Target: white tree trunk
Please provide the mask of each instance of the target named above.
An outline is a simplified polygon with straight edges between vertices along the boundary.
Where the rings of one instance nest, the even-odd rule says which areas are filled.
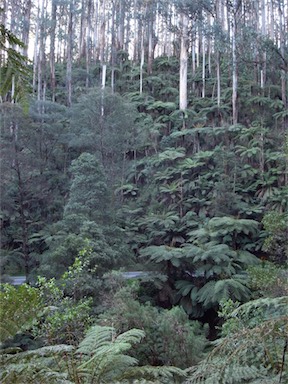
[[[233,11],[232,32],[232,86],[232,103],[233,125],[237,124],[238,120],[238,68],[237,55],[236,44],[237,28],[237,24],[238,0],[233,0]]]
[[[106,81],[106,64],[103,64],[102,67],[102,74],[101,91],[101,117],[105,116],[104,115],[104,96]]]
[[[206,70],[206,64],[205,47],[205,36],[203,32],[202,39],[202,98],[205,98],[205,82],[206,78],[205,74]]]
[[[144,31],[142,31],[141,42],[141,54],[140,71],[140,89],[139,91],[141,95],[143,91],[143,73],[144,57]]]
[[[218,107],[220,107],[221,101],[221,80],[220,63],[220,53],[218,48],[216,58],[217,61],[216,63],[217,69],[216,67],[217,75],[217,103]]]
[[[55,90],[56,86],[55,69],[55,38],[56,22],[57,4],[55,0],[52,0],[51,20],[51,24],[50,45],[50,77],[51,85],[52,97],[52,101],[55,102]]]
[[[187,48],[188,34],[188,17],[181,13],[180,18],[181,37],[180,58],[180,68],[179,91],[179,110],[183,110],[187,109],[187,78],[188,56]]]
[[[67,66],[66,71],[67,91],[67,104],[70,108],[72,101],[72,64],[73,34],[73,18],[74,6],[73,1],[71,1],[69,9],[68,35],[67,54]]]

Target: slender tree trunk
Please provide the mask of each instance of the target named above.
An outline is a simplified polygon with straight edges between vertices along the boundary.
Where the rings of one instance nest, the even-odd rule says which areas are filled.
[[[11,121],[10,131],[12,134],[13,146],[14,156],[13,163],[13,167],[16,173],[17,177],[18,206],[17,210],[20,218],[21,226],[21,256],[24,263],[24,268],[26,279],[30,272],[30,254],[29,249],[28,222],[25,213],[25,183],[22,176],[21,168],[19,158],[18,130],[18,125],[15,121]]]
[[[13,73],[12,77],[11,86],[11,102],[14,103],[15,103],[16,99],[15,101],[15,76]]]
[[[57,7],[56,0],[52,0],[51,22],[50,43],[50,77],[51,85],[52,97],[52,101],[55,102],[56,81],[55,74],[55,41],[56,21],[56,17]]]
[[[221,103],[221,74],[220,61],[221,57],[219,43],[220,42],[216,42],[215,46],[216,56],[216,67],[217,87],[217,106],[220,107]],[[222,31],[224,27],[223,24],[224,19],[223,6],[222,0],[217,0],[216,7],[216,22]]]
[[[152,67],[154,55],[153,38],[153,15],[151,15],[149,16],[148,29],[148,55],[147,68],[147,72],[149,76],[152,72]]]
[[[114,93],[115,83],[115,63],[116,47],[115,28],[115,3],[112,3],[112,17],[111,36],[111,87],[112,93]]]
[[[105,91],[106,81],[106,64],[103,63],[102,68],[102,72],[101,91],[101,105],[100,124],[100,145],[101,159],[103,165],[105,160],[104,145],[104,117],[105,113],[104,102]]]
[[[211,73],[211,39],[210,34],[208,34],[207,41],[207,51],[208,67],[208,77],[210,77]],[[211,24],[211,17],[209,14],[207,18],[208,20],[208,25],[210,28]]]
[[[87,8],[86,0],[82,0],[81,5],[81,12],[80,27],[79,46],[79,62],[80,60],[85,58],[86,60],[86,44],[87,24],[87,16],[86,12]]]
[[[195,42],[196,36],[192,41],[192,54],[191,52],[192,60],[192,78],[193,76],[192,85],[192,90],[195,91],[195,82],[194,80],[196,72],[196,59],[195,46]]]
[[[39,46],[38,59],[38,74],[37,95],[37,99],[38,101],[42,100],[43,96],[43,87],[45,75],[45,53],[46,31],[46,9],[47,9],[46,5],[47,5],[45,0],[42,0],[41,11],[41,18]]]
[[[93,32],[93,60],[96,62],[99,58],[99,4],[98,0],[95,0],[94,7],[95,18]]]
[[[6,10],[7,5],[6,0],[3,0],[3,12],[0,13],[0,21],[4,26],[7,25],[6,22],[7,8]],[[2,50],[0,46],[0,68],[1,68],[5,61],[5,53],[3,48],[2,46]],[[0,95],[0,101],[2,104],[3,100],[2,97]]]
[[[67,55],[67,66],[66,71],[67,91],[67,103],[68,107],[70,107],[72,102],[72,61],[73,31],[73,21],[74,5],[74,1],[71,1],[70,4],[69,8],[68,29],[68,34]]]
[[[119,11],[118,18],[119,22],[118,24],[117,43],[117,50],[123,50],[124,48],[124,40],[125,22],[125,2],[120,0],[118,4],[119,5],[118,9]]]
[[[238,0],[233,0],[233,9],[232,32],[232,79],[233,77],[232,84],[233,82],[232,87],[233,88],[232,93],[232,104],[233,124],[237,124],[238,120],[238,64],[237,55],[236,40],[238,27],[237,22],[238,24],[238,15],[239,5]]]
[[[287,85],[288,67],[287,62],[285,62],[285,22],[284,17],[285,13],[284,6],[282,7],[281,0],[278,0],[278,10],[280,41],[280,52],[283,59],[281,73],[281,87],[282,101],[286,110],[288,109],[287,89]],[[288,118],[287,116],[282,120],[284,120],[283,125],[284,130],[288,129]]]
[[[267,54],[265,48],[263,51],[262,57],[263,63],[262,67],[260,71],[260,85],[261,89],[265,89],[264,88],[266,81],[267,58]],[[265,38],[267,33],[266,22],[266,9],[265,0],[262,0],[261,5],[261,31],[263,38]]]
[[[106,71],[107,67],[106,64],[103,64],[102,67],[102,73],[101,90],[101,115],[103,118],[104,114],[104,95],[106,83]]]
[[[205,98],[205,89],[206,71],[206,62],[205,45],[205,36],[203,32],[202,37],[202,98]]]
[[[216,58],[216,62],[217,80],[217,104],[219,108],[221,104],[221,78],[220,61],[220,54],[219,49],[217,49]]]
[[[143,91],[143,73],[144,57],[144,52],[145,54],[144,47],[144,34],[142,30],[141,43],[141,53],[140,70],[140,87],[139,91],[141,95]]]
[[[133,17],[134,27],[134,31],[133,50],[133,62],[136,63],[138,59],[138,41],[139,33],[138,35],[139,24],[139,20],[137,20],[137,0],[134,0],[134,7],[133,12],[134,16]]]
[[[24,55],[27,56],[28,52],[29,37],[30,27],[31,10],[32,2],[31,0],[26,0],[24,8],[24,23],[22,33],[22,40],[25,45],[23,52]]]
[[[91,42],[90,38],[91,40],[92,24],[91,26],[92,21],[93,9],[92,4],[92,0],[88,0],[87,20],[87,24],[86,41],[86,59],[85,57],[86,63],[86,81],[85,85],[87,89],[89,86],[90,67],[91,57],[91,49],[92,51]]]
[[[125,13],[126,27],[124,30],[125,31],[124,38],[124,45],[123,50],[124,48],[127,53],[129,50],[130,39],[131,23],[131,14],[129,11]]]
[[[197,45],[196,56],[196,67],[199,68],[200,64],[201,47],[202,37],[202,35],[201,30],[199,24],[197,27],[197,34],[196,41]]]
[[[274,41],[275,36],[274,31],[275,26],[274,25],[274,1],[272,0],[270,0],[269,3],[270,20],[269,27],[269,35],[272,41]]]
[[[102,0],[102,8],[100,24],[100,61],[103,65],[104,62],[106,62],[105,52],[106,36],[106,13],[105,15],[106,9],[106,0]]]
[[[179,96],[179,110],[183,110],[187,109],[187,78],[188,56],[187,48],[188,38],[188,18],[185,14],[181,13],[180,18],[181,41],[180,52],[180,61]],[[183,123],[184,125],[184,118]]]
[[[38,60],[38,55],[39,37],[39,33],[40,15],[40,7],[38,4],[37,15],[37,20],[35,32],[34,47],[34,51],[33,70],[33,91],[36,92],[37,77],[38,65],[39,67]]]

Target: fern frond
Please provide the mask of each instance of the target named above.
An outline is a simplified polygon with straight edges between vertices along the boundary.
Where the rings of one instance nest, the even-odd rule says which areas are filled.
[[[140,251],[141,255],[141,256],[145,256],[150,258],[150,260],[155,262],[158,263],[165,261],[171,261],[172,265],[176,267],[180,267],[180,259],[181,259],[187,256],[182,248],[176,248],[168,246],[162,245],[160,246],[150,246]]]
[[[224,358],[217,358],[207,361],[207,360],[201,363],[197,366],[192,368],[188,371],[190,373],[188,380],[187,379],[184,384],[235,384],[250,383],[250,380],[260,379],[261,380],[267,377],[267,370],[263,369],[259,369],[258,367],[246,365],[242,365],[239,363],[227,364]]]
[[[186,376],[185,371],[179,368],[175,367],[160,366],[160,367],[143,366],[141,367],[133,368],[128,370],[121,375],[120,381],[123,380],[135,379],[139,378],[144,377],[149,380],[153,380],[153,383],[157,382],[161,383],[165,383],[174,382],[174,380],[170,381],[173,377],[182,378]]]
[[[141,342],[141,341],[145,335],[145,332],[141,330],[137,329],[131,329],[117,336],[116,340],[114,341],[117,343],[125,341],[126,343],[135,344]]]
[[[259,311],[260,308],[265,320],[270,319],[276,318],[280,316],[288,316],[288,296],[281,296],[283,297],[269,298],[270,297],[264,298],[260,298],[241,305],[230,314],[234,317],[236,316],[240,318],[251,318],[255,314],[255,310]]]
[[[110,345],[113,336],[114,328],[110,327],[108,327],[92,326],[88,331],[85,338],[80,342],[79,347],[78,346],[76,353],[90,354],[92,350],[93,351],[98,351],[96,350],[104,346]]]

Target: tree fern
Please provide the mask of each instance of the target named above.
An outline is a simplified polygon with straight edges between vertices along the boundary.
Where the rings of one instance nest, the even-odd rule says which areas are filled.
[[[196,367],[190,370],[191,375],[187,383],[239,384],[245,382],[252,384],[261,383],[282,383],[287,382],[287,362],[285,362],[285,355],[287,347],[288,322],[287,311],[287,297],[279,298],[267,298],[254,300],[240,306],[231,312],[231,319],[224,324],[227,331],[226,337],[223,337],[215,342],[215,347],[205,360],[204,360]],[[229,327],[229,321],[233,326]]]
[[[178,159],[184,158],[185,156],[185,148],[180,147],[176,149],[174,148],[168,148],[164,151],[158,154],[153,160],[154,165],[157,166],[167,163],[170,163]]]
[[[246,235],[257,235],[259,223],[257,221],[248,219],[238,219],[231,217],[215,217],[210,220],[208,225],[211,232],[211,237],[214,238],[228,234],[234,232],[238,234],[243,233]]]
[[[176,104],[173,102],[167,102],[159,101],[160,100],[156,101],[148,107],[147,106],[147,110],[155,110],[164,111],[162,110],[169,111],[174,111],[176,108]]]
[[[1,383],[5,384],[42,383],[84,384],[89,383],[98,384],[111,383],[127,383],[127,380],[142,379],[154,380],[160,383],[174,383],[174,377],[185,377],[185,371],[175,367],[156,367],[148,366],[138,367],[138,360],[126,353],[131,349],[133,345],[140,342],[144,336],[144,331],[137,329],[132,329],[117,336],[115,329],[110,327],[93,326],[87,333],[84,339],[76,350],[71,346],[61,345],[46,347],[31,351],[19,353],[15,355],[3,355],[1,361],[2,369],[0,375]]]
[[[280,297],[271,298],[269,297],[256,299],[242,305],[236,309],[231,313],[231,317],[236,317],[246,319],[252,318],[255,314],[255,310],[261,309],[262,317],[263,315],[263,320],[278,318],[282,316],[288,316],[288,296],[282,296]]]
[[[54,383],[73,384],[68,378],[68,375],[61,363],[58,367],[56,363],[58,358],[62,359],[70,355],[73,350],[73,346],[63,345],[57,345],[55,346],[44,347],[38,349],[11,355],[12,354],[5,354],[4,350],[1,357],[1,365],[0,378],[2,384],[8,384],[39,383],[43,384]],[[62,369],[58,370],[62,365]]]
[[[201,363],[196,367],[193,367],[190,371],[190,378],[184,384],[237,384],[250,383],[254,382],[254,379],[259,378],[263,379],[267,377],[267,370],[264,369],[260,370],[256,366],[242,365],[238,363],[234,363],[230,365],[226,365],[224,358],[216,358],[212,361],[205,361]]]
[[[131,349],[133,344],[139,343],[144,336],[144,331],[137,329],[132,329],[117,336],[114,329],[110,327],[95,326],[90,329],[85,338],[80,344],[76,354],[81,356],[82,362],[78,369],[79,375],[88,375],[93,377],[93,383],[106,383],[121,382],[127,379],[144,377],[161,378],[172,378],[174,374],[183,376],[183,371],[174,367],[134,367],[139,363],[136,359],[123,353]]]
[[[141,256],[148,257],[149,257],[151,262],[152,261],[158,263],[169,261],[171,262],[173,266],[178,267],[180,266],[180,259],[186,256],[183,250],[184,249],[172,247],[164,245],[160,245],[162,246],[150,246],[140,251]]]
[[[230,298],[234,300],[244,301],[250,298],[251,293],[249,289],[245,286],[246,281],[240,278],[233,277],[228,279],[214,280],[209,281],[201,287],[198,287],[193,283],[185,281],[176,281],[176,287],[178,290],[178,295],[186,296],[190,296],[192,302],[200,304],[206,309],[216,306],[223,300],[226,300]]]

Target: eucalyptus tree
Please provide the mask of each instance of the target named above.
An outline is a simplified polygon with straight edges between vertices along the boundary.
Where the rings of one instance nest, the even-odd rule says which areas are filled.
[[[181,30],[181,37],[180,60],[180,69],[179,92],[179,109],[182,110],[186,110],[187,108],[187,79],[188,57],[187,47],[188,33],[188,18],[186,14],[181,13],[180,20]]]
[[[66,72],[67,94],[67,103],[68,107],[70,107],[72,102],[72,71],[73,49],[74,25],[75,18],[76,4],[75,0],[71,0],[69,4],[68,17],[68,22],[67,37],[68,41],[67,46],[67,63]]]
[[[50,55],[49,59],[50,69],[51,94],[52,103],[53,102],[55,102],[56,85],[55,68],[55,38],[57,18],[57,0],[52,0],[51,9],[51,21],[50,42]]]
[[[287,85],[287,77],[288,71],[287,58],[287,54],[285,56],[285,52],[287,53],[287,36],[288,32],[287,27],[287,22],[285,25],[285,16],[287,20],[287,8],[285,14],[285,1],[278,0],[278,8],[279,30],[279,37],[280,51],[283,62],[281,68],[281,83],[282,101],[284,105],[284,108],[288,108]],[[284,119],[284,129],[288,127],[288,120],[287,115]]]
[[[238,120],[238,62],[236,42],[237,37],[239,30],[239,17],[241,9],[241,2],[238,0],[233,0],[232,11],[232,77],[233,81],[232,90],[232,114],[233,124],[237,124]]]
[[[167,19],[167,27],[177,29],[180,36],[180,62],[179,85],[179,106],[180,110],[186,110],[188,105],[187,98],[187,82],[188,60],[188,52],[190,43],[189,40],[189,33],[191,33],[191,22],[193,27],[193,23],[197,23],[198,20],[203,20],[203,15],[205,11],[211,12],[211,2],[208,0],[193,2],[193,3],[185,1],[179,1],[173,2],[173,6],[174,6],[179,18],[179,25],[173,25],[173,20],[170,15],[167,15],[167,10],[162,11],[164,15]],[[205,62],[203,65],[205,66]]]

